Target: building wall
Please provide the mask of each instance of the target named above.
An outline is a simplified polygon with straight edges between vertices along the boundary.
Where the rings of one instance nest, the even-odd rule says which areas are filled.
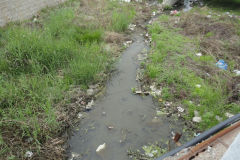
[[[67,0],[0,0],[0,26],[4,26],[5,24],[9,22],[18,20],[22,20],[30,18],[39,11],[45,7],[49,6],[53,6],[63,2]]]

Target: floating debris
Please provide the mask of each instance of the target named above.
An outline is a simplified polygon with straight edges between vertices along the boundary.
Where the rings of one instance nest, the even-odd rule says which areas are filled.
[[[131,40],[129,41],[127,41],[123,43],[125,45],[123,46],[128,46],[134,41]]]
[[[102,112],[102,116],[106,116],[106,112]]]
[[[134,30],[136,26],[135,24],[129,24],[128,29],[132,31],[134,31]]]
[[[86,106],[86,110],[88,111],[92,109],[92,107],[94,104],[94,100],[91,100]]]
[[[103,151],[103,149],[104,151],[106,147],[106,143],[103,144],[98,146],[98,148],[96,150],[97,153],[99,153]]]
[[[83,114],[82,113],[78,113],[78,115],[77,115],[80,120],[83,116]]]

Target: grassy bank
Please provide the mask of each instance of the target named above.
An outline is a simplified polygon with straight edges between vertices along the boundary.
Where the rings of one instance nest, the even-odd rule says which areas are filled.
[[[0,159],[23,159],[27,158],[26,151],[33,152],[32,159],[62,159],[64,155],[64,149],[60,147],[65,141],[60,138],[65,129],[69,126],[81,108],[71,108],[69,98],[68,91],[77,88],[84,91],[89,85],[103,81],[111,67],[116,50],[108,47],[105,41],[108,32],[114,33],[126,31],[129,24],[133,19],[135,14],[134,7],[127,3],[121,3],[102,0],[98,1],[71,0],[60,6],[53,8],[45,9],[34,18],[27,21],[10,24],[0,30],[0,70],[1,74],[0,79],[0,141]],[[120,47],[122,44],[115,44],[111,43],[111,45]]]
[[[228,113],[235,114],[240,112],[239,91],[239,77],[233,71],[239,69],[240,60],[239,57],[239,50],[240,34],[239,36],[240,21],[239,17],[230,16],[224,12],[218,12],[205,7],[203,8],[195,8],[186,13],[179,13],[177,16],[161,15],[155,23],[148,28],[153,41],[152,46],[152,53],[149,58],[149,61],[146,65],[146,75],[152,82],[156,82],[158,87],[162,89],[162,94],[160,98],[164,101],[159,105],[169,112],[179,114],[188,121],[189,126],[192,126],[203,131],[215,125],[228,117]],[[215,63],[220,59],[225,60],[228,65],[228,70],[219,69]],[[193,117],[201,117],[200,122],[194,122]],[[174,102],[171,106],[166,108],[165,105],[166,102]],[[178,107],[182,107],[184,112],[179,111]]]

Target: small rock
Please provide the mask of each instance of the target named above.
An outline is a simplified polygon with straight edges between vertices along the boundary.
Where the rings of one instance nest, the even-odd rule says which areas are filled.
[[[103,149],[104,151],[106,147],[106,143],[103,144],[98,146],[98,148],[96,150],[97,153],[99,153],[103,151]]]
[[[94,90],[91,88],[87,90],[87,95],[90,96],[94,95]]]
[[[25,154],[25,157],[30,158],[33,156],[33,152],[29,151],[28,150]]]
[[[198,123],[200,123],[202,120],[202,118],[200,117],[193,117],[192,121]]]
[[[234,116],[234,115],[228,112],[226,112],[225,115],[226,117],[230,118]]]

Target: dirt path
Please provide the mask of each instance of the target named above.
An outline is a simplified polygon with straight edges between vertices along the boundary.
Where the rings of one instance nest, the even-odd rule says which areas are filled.
[[[134,42],[126,50],[123,54],[117,66],[118,73],[114,76],[112,78],[107,85],[106,96],[96,102],[95,109],[86,116],[87,118],[82,121],[80,125],[80,129],[75,131],[73,135],[69,140],[70,148],[69,152],[73,153],[74,157],[78,157],[80,159],[99,159],[110,160],[114,159],[121,160],[126,160],[127,156],[126,151],[131,148],[137,148],[149,142],[153,143],[161,139],[169,139],[170,128],[169,127],[169,121],[163,117],[153,118],[156,111],[151,96],[142,97],[131,94],[131,88],[137,86],[136,77],[136,73],[139,63],[136,56],[140,54],[145,50],[146,51],[148,47],[144,41],[144,38],[138,33],[134,35]],[[105,143],[106,143],[106,149],[100,155],[96,153],[96,150],[99,145]]]

